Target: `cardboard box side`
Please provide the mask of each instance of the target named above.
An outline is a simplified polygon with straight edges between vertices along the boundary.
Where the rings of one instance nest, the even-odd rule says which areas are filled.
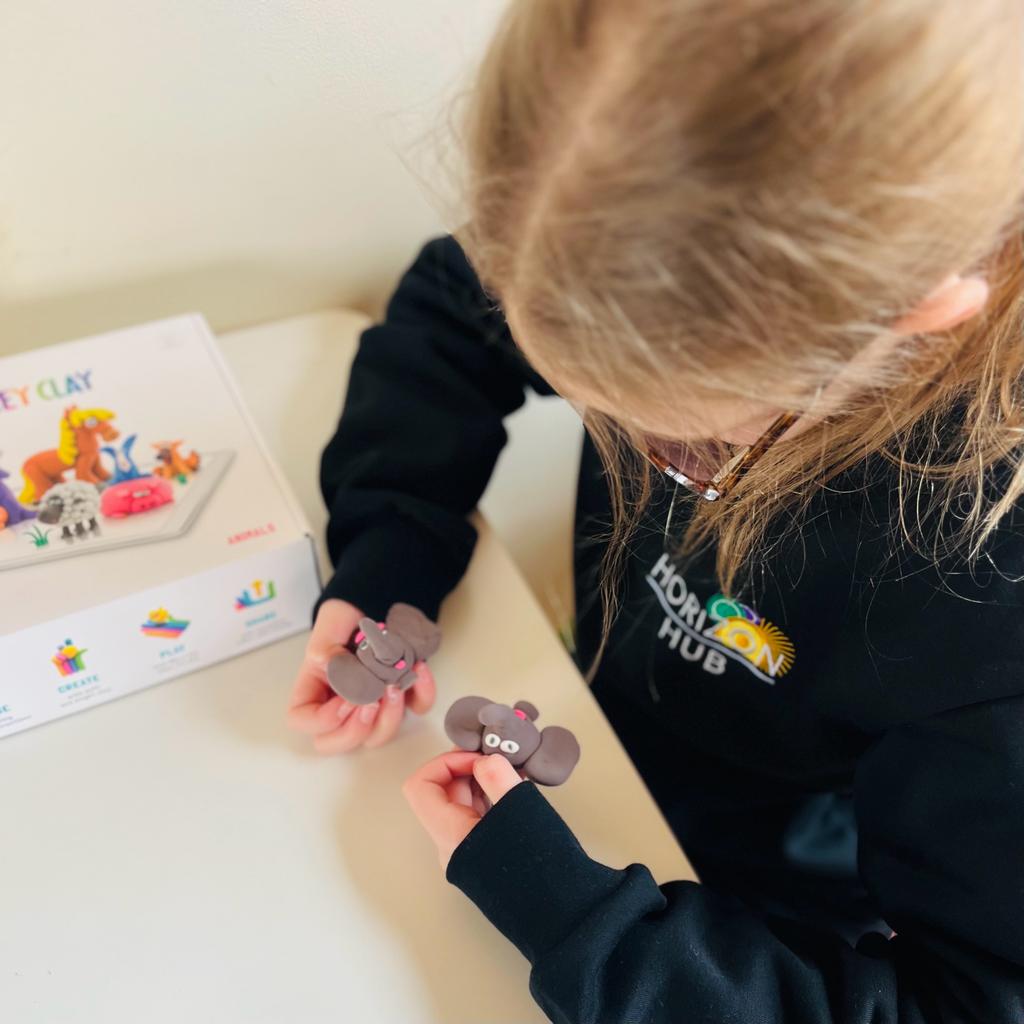
[[[310,609],[321,591],[314,547],[304,536],[288,544],[233,561],[160,587],[148,588],[0,638],[0,737],[7,736],[194,671],[310,628]]]

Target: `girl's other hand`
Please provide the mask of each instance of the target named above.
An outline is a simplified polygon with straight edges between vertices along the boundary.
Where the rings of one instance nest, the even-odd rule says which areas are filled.
[[[347,646],[364,613],[352,604],[338,599],[328,599],[321,605],[308,641],[304,658],[292,688],[287,716],[289,727],[311,736],[314,749],[324,755],[346,753],[362,746],[377,747],[391,740],[399,729],[407,707],[417,714],[423,714],[432,707],[436,695],[436,685],[430,669],[422,661],[413,666],[418,680],[403,693],[392,687],[380,701],[369,705],[354,705],[334,693],[327,682],[326,667],[332,657],[341,654],[353,657]]]
[[[486,755],[469,751],[452,751],[434,758],[406,780],[403,786],[403,793],[414,813],[435,844],[442,871],[446,871],[448,863],[455,850],[482,818],[485,808],[472,784],[474,779],[493,806],[523,779],[506,758],[499,754]]]

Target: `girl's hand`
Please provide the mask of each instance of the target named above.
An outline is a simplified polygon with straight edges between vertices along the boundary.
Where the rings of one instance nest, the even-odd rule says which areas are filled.
[[[422,661],[413,666],[418,680],[403,693],[392,686],[380,701],[369,705],[354,705],[333,693],[327,682],[326,667],[331,657],[345,651],[363,613],[349,602],[329,598],[321,606],[308,641],[304,659],[292,688],[287,717],[290,727],[311,736],[314,749],[321,754],[345,753],[362,746],[377,747],[391,740],[399,729],[407,707],[417,714],[423,714],[434,704],[437,686],[430,670]]]
[[[523,779],[506,758],[499,754],[485,755],[477,752],[453,751],[434,758],[406,780],[403,786],[403,793],[414,813],[436,846],[442,871],[446,871],[448,863],[454,851],[481,819],[486,810],[472,784],[474,779],[493,806]]]

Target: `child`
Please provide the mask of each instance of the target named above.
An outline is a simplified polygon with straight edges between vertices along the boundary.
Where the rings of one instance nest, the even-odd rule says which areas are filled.
[[[326,753],[392,737],[407,703],[400,695],[362,712],[327,698],[322,663],[363,612],[378,617],[399,598],[434,614],[467,565],[475,536],[467,522],[505,439],[501,419],[522,404],[525,386],[574,401],[589,426],[578,483],[576,538],[577,646],[597,698],[702,878],[658,887],[641,865],[617,871],[591,861],[544,799],[497,755],[445,754],[411,777],[405,793],[436,845],[447,874],[533,963],[532,991],[552,1020],[579,1022],[1020,1022],[1024,1016],[1024,541],[1018,523],[1024,479],[1024,23],[1019,0],[514,0],[479,75],[467,121],[467,224],[458,237],[429,243],[403,279],[381,324],[366,332],[352,374],[345,413],[321,465],[335,575],[328,585],[293,698],[292,720]],[[466,798],[472,773],[495,804],[481,819]],[[407,701],[423,713],[434,697],[426,670]]]

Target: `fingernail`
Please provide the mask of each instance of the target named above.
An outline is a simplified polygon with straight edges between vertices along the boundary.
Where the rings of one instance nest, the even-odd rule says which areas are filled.
[[[402,696],[402,692],[398,687],[392,686],[388,688],[387,698],[389,703],[397,703]]]
[[[379,706],[375,703],[362,707],[359,713],[359,717],[362,722],[367,723],[372,722],[376,716],[378,707]]]
[[[350,712],[350,706],[344,699],[339,706],[336,713],[339,718],[345,718]]]

